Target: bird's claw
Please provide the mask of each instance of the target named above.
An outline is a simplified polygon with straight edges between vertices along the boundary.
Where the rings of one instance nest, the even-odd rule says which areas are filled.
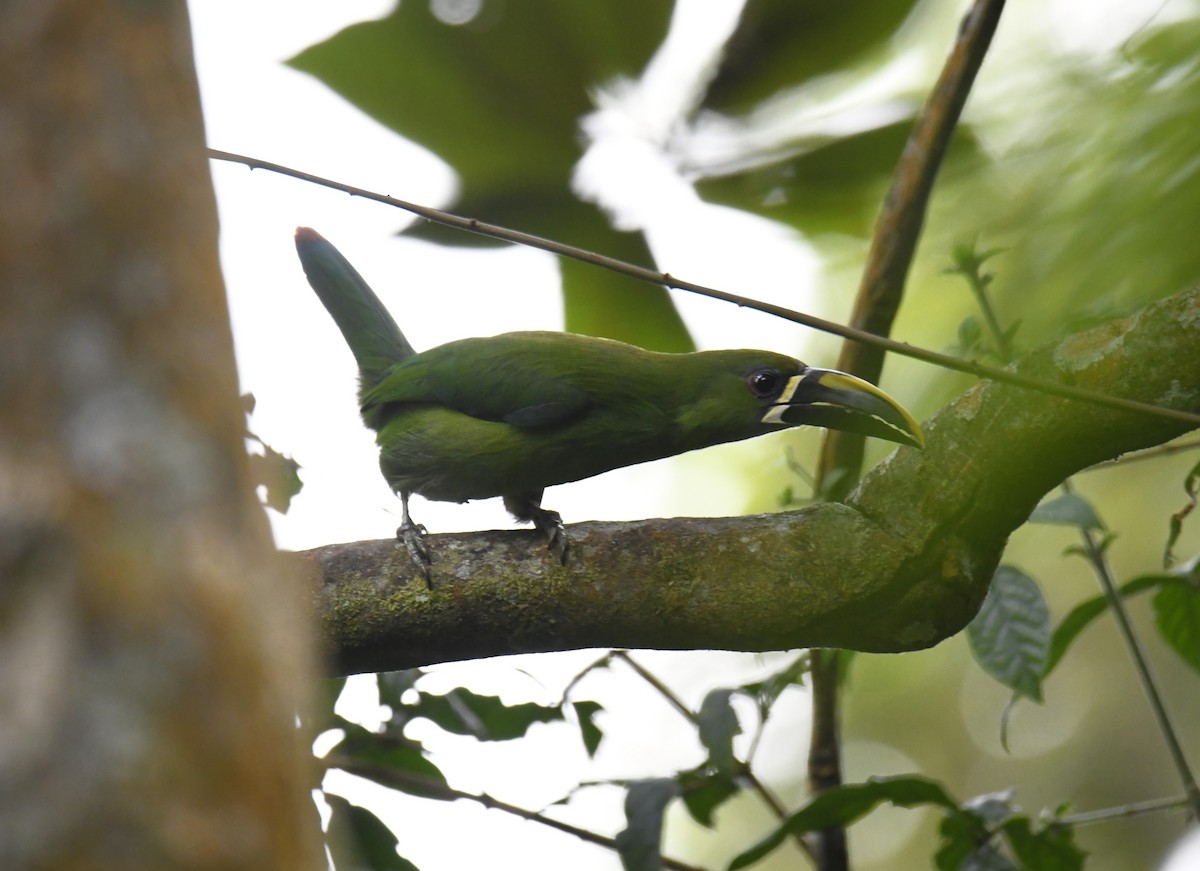
[[[558,557],[560,564],[565,566],[568,560],[570,548],[570,541],[560,514],[555,511],[538,508],[532,519],[536,528],[547,538],[547,548]]]
[[[431,577],[431,554],[426,542],[427,530],[424,525],[413,523],[410,519],[398,527],[396,532],[397,540],[404,545],[410,557],[421,572],[428,587],[432,588]]]

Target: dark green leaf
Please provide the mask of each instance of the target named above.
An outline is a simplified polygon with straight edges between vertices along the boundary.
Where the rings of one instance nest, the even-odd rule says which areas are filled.
[[[697,720],[699,740],[709,752],[709,759],[714,768],[720,773],[728,777],[733,775],[736,764],[732,744],[734,736],[742,731],[736,715],[730,703],[730,699],[733,691],[729,689],[714,689],[706,695],[699,710]]]
[[[695,346],[667,291],[592,265],[568,258],[560,260],[563,288],[565,327],[567,331],[615,339],[653,350],[667,352],[685,352],[694,350]],[[547,235],[581,247],[636,264],[647,265],[654,263],[643,234],[616,232],[594,207],[575,202],[554,214],[555,226],[547,229]]]
[[[1162,637],[1193,669],[1200,672],[1200,589],[1188,579],[1176,578],[1164,584],[1154,596],[1153,603],[1156,624]]]
[[[1028,522],[1035,523],[1073,526],[1094,531],[1104,530],[1104,526],[1091,504],[1086,500],[1074,493],[1066,493],[1039,504],[1031,514]]]
[[[833,4],[812,0],[750,0],[744,9],[738,27],[728,43],[720,66],[710,85],[704,103],[705,108],[729,112],[748,112],[764,99],[787,89],[798,87],[814,77],[845,69],[850,64],[861,63],[865,55],[882,52],[889,46],[889,38],[915,5],[915,0],[854,0]]]
[[[805,675],[810,671],[810,656],[807,651],[798,655],[781,669],[761,680],[742,685],[740,689],[755,700],[761,716],[765,719],[771,708],[785,690],[791,686],[803,686]]]
[[[327,679],[320,682],[319,687],[320,691],[316,706],[316,711],[319,721],[333,716],[334,708],[345,686],[346,681],[345,677]]]
[[[297,69],[310,73],[383,124],[440,155],[460,173],[465,188],[473,197],[554,185],[566,193],[571,168],[579,156],[578,122],[593,106],[593,90],[618,75],[632,76],[640,71],[664,37],[672,8],[670,3],[617,0],[603,4],[575,4],[546,0],[501,3],[491,0],[469,23],[447,24],[432,14],[428,3],[402,2],[385,18],[353,25],[288,61]]]
[[[589,757],[594,756],[603,738],[603,732],[595,723],[595,714],[603,709],[599,703],[590,700],[572,703],[578,720],[582,740]]]
[[[1054,632],[1052,639],[1047,663],[1043,679],[1055,668],[1067,650],[1079,634],[1098,617],[1106,611],[1109,605],[1107,598],[1102,595],[1083,601],[1064,617]],[[1123,598],[1158,586],[1175,578],[1166,574],[1141,575],[1118,587],[1118,592]]]
[[[294,459],[279,452],[264,443],[255,436],[249,435],[262,446],[263,454],[250,453],[249,458],[251,476],[257,487],[262,487],[264,491],[264,504],[281,513],[287,513],[291,500],[303,489],[303,482],[298,474],[300,466]]]
[[[948,813],[939,824],[939,832],[941,836],[941,844],[935,856],[936,867],[941,871],[958,871],[980,853],[981,848],[987,847],[989,837],[984,821],[968,811],[955,810]]]
[[[629,783],[625,802],[626,828],[616,835],[616,845],[625,871],[659,871],[661,864],[661,851],[660,847],[665,809],[670,800],[678,795],[678,786],[673,779],[657,778]]]
[[[1072,829],[1065,826],[1052,824],[1041,828],[1034,828],[1027,817],[1013,817],[1004,823],[1002,829],[1017,860],[1024,871],[1082,871],[1085,853],[1074,845]]]
[[[957,804],[938,783],[918,776],[900,776],[883,778],[872,778],[866,783],[846,785],[818,795],[789,817],[770,834],[736,857],[728,866],[731,871],[753,864],[771,852],[790,836],[851,824],[885,801],[900,807],[912,807],[923,804],[931,804],[958,812]]]
[[[452,798],[447,792],[448,785],[443,774],[424,754],[419,743],[389,734],[381,735],[343,720],[341,726],[347,734],[338,748],[338,755],[347,760],[344,767],[356,774],[412,795],[445,800]]]
[[[350,803],[337,795],[324,794],[332,812],[325,837],[329,843],[335,871],[418,871],[417,867],[397,854],[397,839],[390,829],[369,810]]]
[[[967,628],[968,639],[975,658],[982,668],[999,681],[1021,695],[1041,701],[1041,680],[1046,668],[1050,639],[1050,621],[1048,608],[1038,586],[1034,580],[1013,567],[1001,565],[997,570],[990,590],[979,612]]]
[[[739,792],[740,788],[733,779],[720,774],[692,771],[680,773],[676,779],[679,786],[682,799],[690,815],[700,824],[710,828],[714,825],[713,815],[716,809],[728,799]]]
[[[420,668],[377,673],[376,680],[380,703],[389,707],[395,711],[408,707],[402,699],[406,692],[415,688],[416,681],[425,673]]]
[[[534,703],[506,705],[498,697],[478,695],[464,688],[457,688],[442,696],[422,694],[416,704],[409,707],[410,717],[426,717],[450,733],[472,736],[483,741],[510,740],[524,736],[531,725],[538,722],[548,722],[564,719],[560,706],[545,706]]]

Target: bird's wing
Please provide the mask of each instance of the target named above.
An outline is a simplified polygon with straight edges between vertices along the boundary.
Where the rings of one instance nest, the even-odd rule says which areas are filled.
[[[363,396],[362,409],[398,408],[406,405],[441,406],[478,419],[504,422],[520,428],[542,428],[564,423],[585,413],[593,402],[586,389],[559,373],[539,354],[497,339],[490,340],[465,340],[438,347],[397,364],[382,381]]]

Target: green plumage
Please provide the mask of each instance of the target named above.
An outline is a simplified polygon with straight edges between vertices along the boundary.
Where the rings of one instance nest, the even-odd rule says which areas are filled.
[[[784,356],[757,351],[715,351],[686,354],[659,354],[610,340],[552,332],[517,332],[494,337],[457,340],[397,363],[375,386],[361,394],[363,418],[378,431],[383,473],[395,489],[416,492],[434,500],[461,501],[526,492],[714,444],[751,437],[777,428],[760,421],[769,402],[753,397],[743,379],[758,367],[773,366],[786,377],[799,373],[800,363]]]
[[[611,340],[554,332],[518,332],[485,338],[467,338],[417,354],[373,292],[340,253],[314,231],[302,227],[296,234],[297,249],[309,281],[340,328],[360,367],[360,408],[365,423],[377,433],[382,473],[404,503],[404,521],[397,534],[428,573],[429,555],[408,512],[409,494],[456,502],[500,496],[516,518],[534,522],[565,561],[567,540],[559,515],[540,506],[543,488],[626,466],[804,423],[849,430],[920,446],[921,431],[909,414],[874,386],[836,371],[810,368],[792,358],[767,351],[733,350],[672,354],[652,352]]]

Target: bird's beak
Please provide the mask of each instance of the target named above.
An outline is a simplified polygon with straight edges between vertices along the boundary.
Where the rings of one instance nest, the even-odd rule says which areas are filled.
[[[791,377],[779,397],[762,418],[762,422],[786,425],[811,425],[861,434],[920,448],[924,448],[924,437],[919,425],[909,412],[882,390],[869,382],[836,370],[806,368],[802,373]]]

